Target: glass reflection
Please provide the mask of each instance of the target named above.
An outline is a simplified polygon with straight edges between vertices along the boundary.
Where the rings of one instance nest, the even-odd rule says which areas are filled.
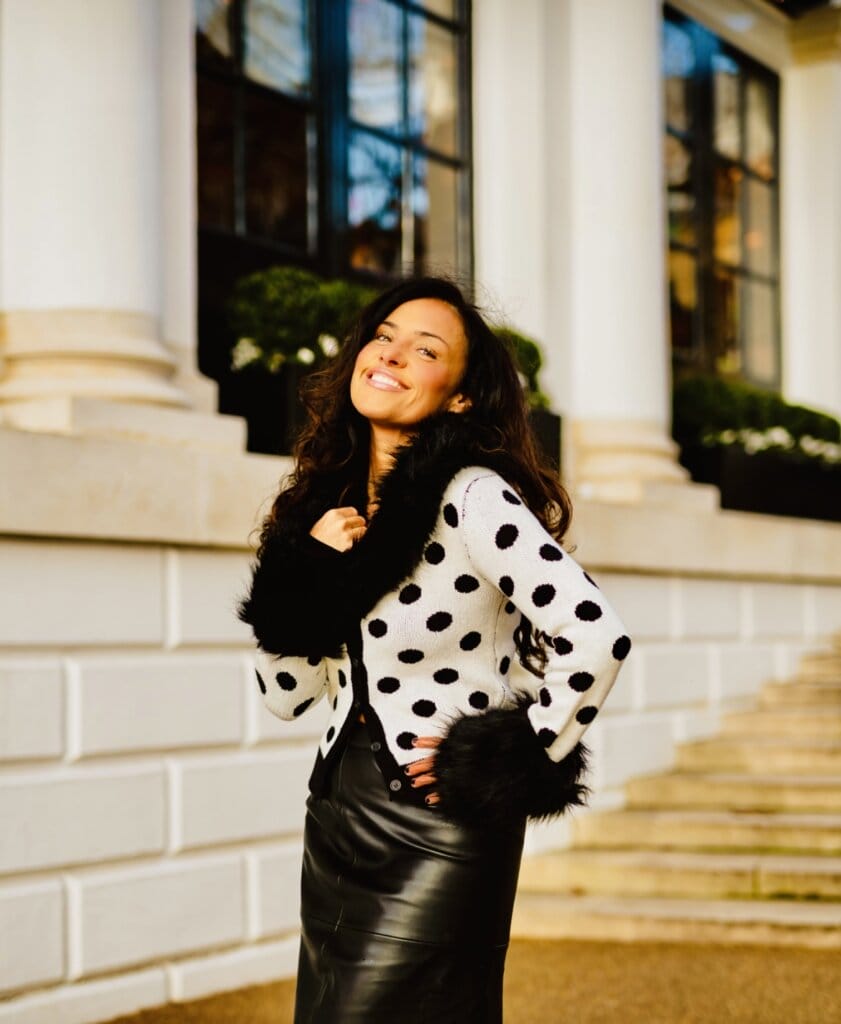
[[[769,88],[766,83],[751,78],[747,83],[746,94],[747,141],[747,163],[753,171],[765,178],[771,178],[774,174],[774,136],[772,104]]]
[[[388,274],[400,268],[402,234],[401,230],[402,152],[400,148],[366,133],[358,132],[353,135],[348,154],[349,191],[348,198],[348,258],[350,267]]]
[[[746,281],[743,285],[743,307],[746,311],[744,330],[744,364],[747,375],[758,383],[776,384],[778,380],[774,295],[772,287],[762,282]]]
[[[196,43],[197,59],[202,65],[228,66],[232,60],[232,51],[229,27],[229,17],[230,7],[226,0],[194,0],[194,12],[196,27]]]
[[[695,222],[695,199],[692,188],[691,173],[691,161],[692,157],[690,149],[674,136],[665,135],[665,156],[670,240],[688,245],[696,244]]]
[[[382,0],[352,0],[349,13],[349,42],[350,80],[349,85],[350,117],[363,124],[391,130],[401,130],[403,123],[403,109],[400,69],[401,38],[403,13],[396,7]]]
[[[234,225],[234,153],[233,94],[230,86],[200,75],[197,80],[197,159],[201,172],[198,176],[198,222],[204,227],[232,229]]]
[[[741,189],[743,174],[738,167],[720,165],[716,168],[715,177],[714,246],[715,259],[732,264],[738,264],[741,260]]]
[[[736,159],[740,158],[742,152],[740,119],[739,82],[740,69],[736,62],[724,54],[717,54],[712,57],[714,96],[714,145],[721,154]]]
[[[741,372],[741,356],[739,342],[740,317],[741,313],[737,283],[735,276],[724,272],[717,272],[714,278],[713,299],[713,327],[714,363],[716,372],[723,375],[733,375]]]
[[[310,55],[306,0],[249,0],[245,7],[245,74],[252,80],[275,89],[294,94],[308,93],[310,81]]]
[[[671,250],[668,255],[668,274],[671,332],[673,349],[688,354],[693,349],[693,324],[695,312],[697,308],[697,262],[693,255],[679,251]]]
[[[671,22],[664,22],[662,42],[663,50],[662,56],[665,81],[665,97],[666,121],[669,126],[680,131],[688,131],[691,127],[690,102],[690,80],[695,68],[695,57],[693,45],[689,34]]]
[[[248,234],[279,240],[304,248],[307,242],[307,115],[300,107],[281,96],[252,92],[247,95],[245,116],[246,224]]]
[[[748,227],[744,235],[744,245],[747,265],[749,269],[758,273],[769,275],[773,272],[773,209],[774,199],[771,187],[763,183],[748,179],[746,183],[746,194]]]
[[[453,34],[421,17],[412,15],[409,19],[409,129],[412,136],[420,139],[427,147],[452,155],[456,149],[457,79],[457,41]]]
[[[455,170],[437,162],[417,157],[413,184],[414,242],[416,267],[430,272],[452,273],[457,270],[458,257],[457,236],[457,196],[458,176]]]
[[[420,0],[420,4],[426,9],[442,17],[453,19],[457,16],[456,7],[456,0]]]

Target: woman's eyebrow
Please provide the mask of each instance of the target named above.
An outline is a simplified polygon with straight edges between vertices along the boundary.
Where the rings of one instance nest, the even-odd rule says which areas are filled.
[[[430,332],[420,330],[415,332],[416,336],[433,338],[440,341],[449,347],[449,343],[443,338],[431,332]],[[383,321],[382,325],[397,330],[398,326],[396,323],[388,321]]]

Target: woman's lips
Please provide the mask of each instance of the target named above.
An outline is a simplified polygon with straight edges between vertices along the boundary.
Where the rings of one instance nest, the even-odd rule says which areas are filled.
[[[366,379],[370,386],[382,390],[395,392],[404,390],[405,386],[401,384],[398,380],[386,372],[380,370],[376,370],[366,375]]]

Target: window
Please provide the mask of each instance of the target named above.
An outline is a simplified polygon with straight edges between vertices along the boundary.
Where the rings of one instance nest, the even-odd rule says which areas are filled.
[[[781,376],[780,353],[778,206],[778,107],[779,85],[777,76],[719,39],[701,25],[667,8],[663,24],[663,66],[665,97],[665,171],[668,199],[668,276],[673,361],[676,374],[693,369],[745,379],[762,386],[779,388]]]

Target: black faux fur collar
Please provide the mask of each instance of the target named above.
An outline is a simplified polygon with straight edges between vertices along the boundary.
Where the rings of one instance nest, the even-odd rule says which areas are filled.
[[[436,521],[443,493],[455,474],[471,464],[491,468],[513,482],[517,476],[514,460],[498,448],[499,434],[465,414],[444,413],[422,422],[413,441],[397,450],[392,467],[379,481],[378,506],[363,537],[349,552],[340,553],[313,539],[308,533],[316,519],[338,501],[339,494],[313,493],[312,501],[265,545],[262,557],[253,572],[250,590],[240,606],[240,618],[251,624],[259,645],[269,653],[335,657],[358,621],[417,567]]]

